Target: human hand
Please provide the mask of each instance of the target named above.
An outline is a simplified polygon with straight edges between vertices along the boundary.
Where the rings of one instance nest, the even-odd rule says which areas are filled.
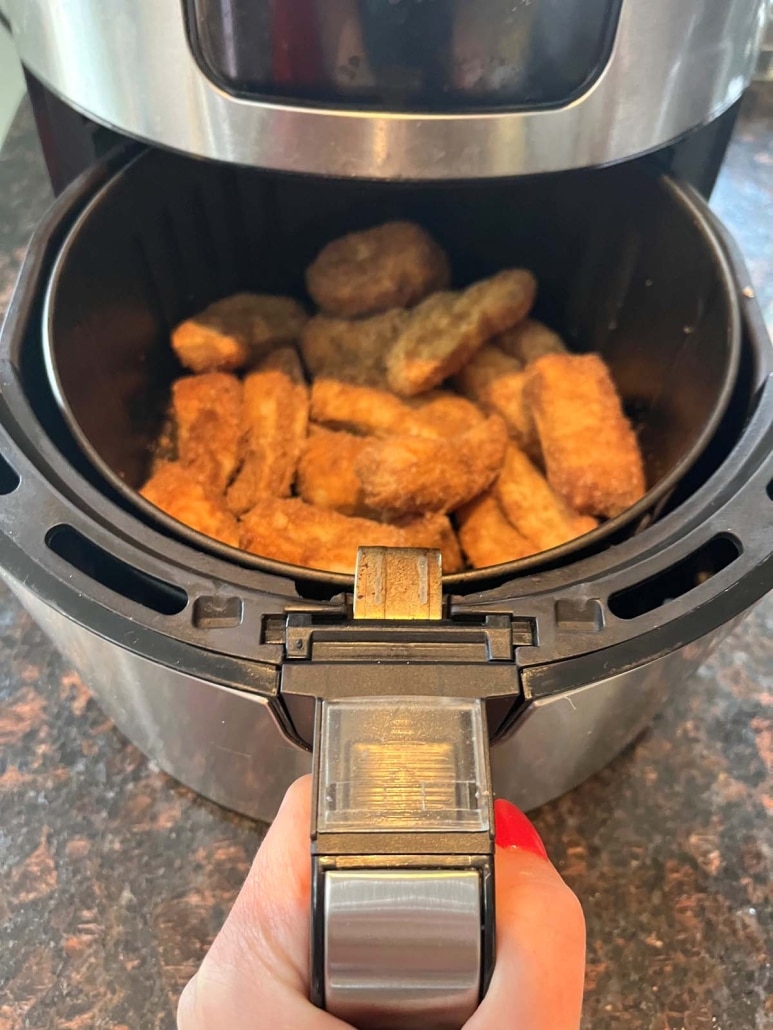
[[[243,887],[225,923],[199,969],[184,990],[178,1009],[178,1030],[345,1030],[349,1025],[312,1005],[308,998],[308,965],[310,918],[310,777],[304,777],[291,787],[257,855]],[[497,847],[495,856],[497,960],[486,998],[465,1025],[465,1030],[500,1030],[509,1026],[524,1030],[576,1030],[579,1026],[584,974],[585,928],[581,905],[547,858],[542,842],[528,820],[510,804],[496,802]]]

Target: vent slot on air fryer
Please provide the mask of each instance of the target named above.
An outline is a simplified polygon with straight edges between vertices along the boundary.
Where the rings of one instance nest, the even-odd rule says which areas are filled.
[[[0,495],[3,496],[11,494],[17,489],[20,484],[20,477],[4,458],[0,454]]]
[[[185,608],[188,598],[184,590],[133,567],[110,554],[68,525],[60,525],[50,530],[46,537],[46,545],[63,560],[96,582],[128,599],[163,615],[176,615]]]
[[[741,546],[733,537],[721,535],[714,538],[686,558],[655,576],[611,595],[608,600],[609,611],[620,619],[631,620],[654,610],[690,592],[732,564],[741,555]]]

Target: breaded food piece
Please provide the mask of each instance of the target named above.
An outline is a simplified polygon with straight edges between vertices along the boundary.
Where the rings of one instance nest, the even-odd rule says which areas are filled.
[[[469,562],[475,569],[521,559],[536,552],[535,545],[515,529],[508,520],[493,492],[489,489],[458,510],[455,516],[459,529],[458,534],[461,547]]]
[[[455,381],[460,392],[478,403],[485,411],[498,413],[504,420],[511,438],[536,461],[540,455],[536,426],[524,398],[525,374],[520,361],[507,355],[492,344],[485,344],[472,358],[456,376]]]
[[[403,436],[371,441],[363,450],[355,464],[355,470],[361,479],[364,502],[373,509],[404,515],[422,512],[451,512],[486,489],[496,477],[501,467],[507,440],[507,431],[500,417],[493,414],[485,422],[449,439]]]
[[[486,417],[480,407],[468,399],[446,390],[437,390],[403,401],[412,414],[408,422],[410,435],[419,435],[444,439],[458,435],[484,423]]]
[[[437,293],[429,297],[412,312],[407,324],[387,355],[386,362],[388,384],[399,395],[409,397],[425,392],[460,370],[487,340],[515,325],[529,313],[536,295],[536,280],[530,272],[522,269],[510,269],[476,283],[460,293]]]
[[[191,474],[216,493],[223,493],[238,467],[243,451],[244,430],[243,419],[243,384],[234,376],[220,371],[178,379],[172,386],[172,407],[176,428],[177,445],[179,461],[191,470]]]
[[[523,451],[511,442],[507,448],[501,473],[495,485],[494,493],[509,522],[522,535],[535,545],[535,550],[546,550],[564,543],[592,530],[597,525],[596,520],[587,516],[580,516],[573,512],[553,490],[548,482]]]
[[[243,368],[267,354],[273,347],[295,343],[308,317],[302,306],[292,298],[265,294],[239,293],[215,302],[199,313],[179,324],[172,333],[171,344],[183,366],[195,372],[231,371]]]
[[[567,349],[560,336],[541,322],[527,318],[511,329],[493,338],[491,342],[511,357],[518,360],[525,366],[550,353],[567,353]]]
[[[306,282],[309,293],[320,308],[327,314],[349,318],[378,313],[393,308],[412,307],[429,294],[448,287],[450,280],[450,266],[445,252],[419,225],[404,221],[392,221],[367,230],[346,235],[326,245],[306,271]]]
[[[371,515],[362,497],[362,484],[355,470],[355,463],[368,442],[368,438],[344,432],[335,432],[311,424],[298,467],[297,480],[297,492],[305,502],[321,507],[335,510],[347,515]]]
[[[300,342],[301,351],[306,368],[312,377],[320,376],[358,385],[386,388],[385,356],[407,321],[408,313],[401,309],[394,309],[371,317],[357,320],[350,320],[318,315],[309,320],[302,332]]]
[[[312,383],[310,398],[310,417],[312,421],[334,428],[382,436],[398,433],[408,412],[401,400],[389,391],[343,382],[337,379],[319,378]]]
[[[541,358],[528,368],[525,395],[536,423],[549,482],[571,507],[580,512],[611,518],[619,514],[640,499],[647,490],[641,453],[633,429],[624,414],[617,390],[607,367],[599,355],[552,354]]]
[[[455,435],[483,422],[483,415],[472,402],[447,391],[435,391],[419,398],[404,400],[385,390],[352,384],[326,378],[317,380],[312,384],[310,415],[313,421],[333,428],[349,430],[362,434],[382,437],[396,435],[418,435],[432,437]]]
[[[446,517],[435,515],[417,517],[396,525],[355,518],[307,504],[298,497],[284,500],[268,498],[259,502],[242,520],[242,547],[255,554],[311,568],[354,574],[358,546],[421,547],[440,549],[443,557],[443,567],[446,572],[458,571],[461,566],[461,557],[455,535]]]
[[[145,499],[173,518],[208,536],[235,547],[240,546],[240,529],[235,519],[225,508],[222,499],[191,476],[189,469],[178,463],[161,463],[140,492]]]
[[[227,506],[238,516],[253,506],[261,496],[286,497],[290,495],[298,463],[307,433],[309,402],[309,393],[297,353],[293,347],[283,347],[269,354],[258,367],[245,378],[243,415],[246,434],[244,463],[226,495]]]

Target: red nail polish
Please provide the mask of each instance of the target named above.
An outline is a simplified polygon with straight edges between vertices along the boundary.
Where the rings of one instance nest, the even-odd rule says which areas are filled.
[[[505,848],[516,848],[528,851],[542,858],[548,858],[546,849],[537,831],[529,819],[517,808],[506,800],[498,799],[495,803],[495,841],[497,846]]]

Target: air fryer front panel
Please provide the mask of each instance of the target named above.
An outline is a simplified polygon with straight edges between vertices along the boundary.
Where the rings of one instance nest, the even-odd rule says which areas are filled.
[[[270,22],[244,25],[246,4],[198,0],[189,18],[185,0],[136,0],[116,5],[97,0],[11,0],[9,14],[20,54],[28,70],[84,114],[130,135],[202,157],[274,169],[349,177],[407,179],[487,178],[607,164],[658,148],[723,112],[740,96],[753,71],[764,24],[765,0],[600,0],[580,4],[553,0],[531,0],[522,12],[489,0],[490,20],[473,15],[473,3],[309,3],[309,18],[289,18],[290,3],[272,4]],[[297,33],[313,31],[316,10],[325,11],[316,42],[319,60],[299,68],[293,54],[309,49]],[[280,11],[287,17],[286,46],[266,37],[280,31]],[[332,36],[330,57],[321,42],[325,25]],[[486,35],[497,27],[495,43]]]
[[[207,73],[226,88],[246,96],[338,104],[359,104],[387,110],[445,111],[467,109],[506,109],[566,103],[598,76],[607,60],[615,33],[621,0],[399,0],[362,0],[354,3],[323,0],[188,0],[190,40]]]

